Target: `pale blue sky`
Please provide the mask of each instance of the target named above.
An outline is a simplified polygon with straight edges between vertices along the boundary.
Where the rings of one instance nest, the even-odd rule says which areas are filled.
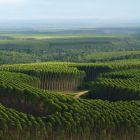
[[[87,19],[85,18],[92,19],[140,19],[140,0],[0,0],[0,19],[51,19],[80,19]]]

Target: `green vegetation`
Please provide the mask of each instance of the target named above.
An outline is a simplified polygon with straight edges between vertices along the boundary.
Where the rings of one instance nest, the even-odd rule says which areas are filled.
[[[37,63],[25,64],[3,65],[0,66],[0,104],[0,122],[1,126],[0,131],[1,133],[0,138],[6,140],[12,139],[17,140],[21,139],[25,140],[29,139],[42,140],[48,139],[53,140],[91,140],[108,139],[122,140],[126,139],[135,140],[139,140],[140,126],[140,83],[140,70],[139,72],[140,64],[140,60],[128,60],[126,61],[120,61],[101,63],[77,63],[57,62]],[[65,92],[55,92],[59,90],[56,85],[64,81],[63,86],[67,86],[69,77],[74,80],[71,84],[76,84],[76,80],[77,76],[82,79],[82,83],[88,82],[91,83],[89,92],[82,96],[82,98],[75,98],[75,96],[70,96],[70,89],[67,89],[69,94],[65,94]],[[53,84],[53,91],[43,90],[41,85],[47,86],[48,90],[50,85],[50,79]],[[65,79],[68,75],[68,79]],[[58,77],[58,79],[54,78]]]
[[[72,67],[67,67],[69,66],[65,65],[62,63],[59,65],[55,63],[35,63],[33,64],[15,65],[4,65],[0,67],[1,70],[14,72],[18,72],[27,74],[35,76],[40,78],[41,83],[37,86],[40,87],[41,89],[58,90],[62,91],[64,90],[68,90],[66,91],[72,90],[76,90],[77,88],[81,83],[84,77],[85,73],[84,71],[80,71],[76,68]]]
[[[0,140],[139,140],[140,138],[140,39],[138,34],[125,35],[115,34],[74,34],[67,34],[63,30],[61,35],[56,33],[51,34],[42,32],[35,34],[33,32],[23,33],[18,33],[18,31],[14,33],[10,33],[4,32],[0,34],[0,117]]]
[[[0,36],[0,64],[4,64],[25,63],[39,62],[54,61],[59,61],[82,62],[98,62],[102,61],[102,62],[115,60],[138,59],[140,58],[140,42],[139,35],[131,34],[133,35],[119,34],[91,34],[87,33],[79,34],[75,34],[75,35],[67,33],[66,32],[61,34],[53,33],[47,34],[49,33],[41,33],[35,34],[28,32],[30,33],[24,33],[20,32],[22,33],[1,33]]]
[[[140,70],[136,69],[137,70],[133,69],[134,70],[129,70],[113,72],[111,73],[102,75],[100,79],[99,77],[92,85],[94,89],[94,90],[89,92],[88,95],[91,98],[98,99],[96,98],[107,100],[113,101],[120,100],[140,100]]]

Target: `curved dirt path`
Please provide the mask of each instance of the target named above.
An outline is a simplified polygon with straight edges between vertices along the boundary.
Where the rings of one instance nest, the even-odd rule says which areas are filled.
[[[89,91],[83,91],[76,93],[77,94],[73,97],[75,98],[78,98],[83,95],[87,93]]]

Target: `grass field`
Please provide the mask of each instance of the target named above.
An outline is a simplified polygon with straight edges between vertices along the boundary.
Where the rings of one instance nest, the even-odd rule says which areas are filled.
[[[86,39],[90,38],[88,39],[93,38],[116,38],[129,37],[129,35],[122,35],[120,34],[121,35],[115,34],[117,35],[113,35],[109,34],[111,35],[97,34],[87,34],[83,35],[79,34],[80,35],[76,34],[78,35],[71,35],[67,34],[59,35],[51,34],[53,35],[47,34],[0,34],[0,36],[7,36],[12,37],[16,39],[31,39],[29,38],[36,39],[83,39],[88,38]]]
[[[55,33],[55,32],[51,34],[43,33],[21,33],[14,33],[10,32],[12,33],[1,33],[0,36],[0,52],[1,56],[0,57],[1,61],[0,62],[1,64],[6,63],[21,63],[54,61],[60,61],[83,62],[92,62],[107,61],[127,59],[136,59],[140,58],[139,52],[140,50],[140,44],[139,35],[117,34],[96,34],[92,33],[92,34],[87,33],[79,34],[73,34],[67,33],[65,32],[61,34]],[[18,59],[19,56],[22,59]]]

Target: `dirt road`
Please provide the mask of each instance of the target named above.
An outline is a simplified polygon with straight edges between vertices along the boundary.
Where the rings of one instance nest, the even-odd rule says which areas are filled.
[[[89,91],[83,91],[76,93],[77,94],[73,97],[75,98],[78,98],[83,95],[87,93]]]

